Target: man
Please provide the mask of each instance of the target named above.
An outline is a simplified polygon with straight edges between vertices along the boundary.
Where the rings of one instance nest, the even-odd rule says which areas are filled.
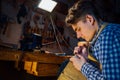
[[[67,16],[66,17],[66,23],[73,28],[77,35],[77,38],[81,38],[80,37],[86,40],[86,42],[92,42],[91,47],[92,54],[97,61],[102,65],[102,69],[97,68],[90,63],[89,62],[87,56],[88,52],[86,47],[83,46],[82,51],[79,50],[81,49],[80,47],[76,47],[74,51],[75,55],[76,56],[71,57],[70,60],[73,64],[76,69],[82,72],[83,75],[89,80],[120,80],[120,25],[118,24],[106,23],[101,20],[96,8],[93,3],[89,0],[78,1],[74,6],[70,8]],[[102,27],[103,26],[105,27]]]

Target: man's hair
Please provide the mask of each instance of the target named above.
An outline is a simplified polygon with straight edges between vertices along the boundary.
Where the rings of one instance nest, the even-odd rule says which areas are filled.
[[[96,8],[94,4],[91,0],[80,0],[69,9],[68,14],[66,17],[65,22],[69,25],[76,23],[80,20],[84,20],[85,22],[85,15],[87,14],[92,15],[98,22],[100,18],[100,15],[98,13]]]

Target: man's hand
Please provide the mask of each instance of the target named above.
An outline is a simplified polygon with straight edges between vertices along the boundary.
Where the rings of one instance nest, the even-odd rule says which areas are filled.
[[[87,62],[85,58],[81,55],[77,55],[76,53],[76,55],[70,58],[70,60],[73,64],[76,69],[80,71],[82,67],[83,64]]]
[[[81,46],[77,46],[76,48],[75,46],[74,52],[75,56],[77,54],[81,55],[86,59],[88,59],[88,56],[87,47]]]
[[[83,64],[87,62],[88,56],[88,48],[89,44],[86,42],[79,42],[77,47],[74,48],[74,54],[76,55],[71,58],[70,57],[70,62],[71,60],[73,64],[77,70],[81,70]]]

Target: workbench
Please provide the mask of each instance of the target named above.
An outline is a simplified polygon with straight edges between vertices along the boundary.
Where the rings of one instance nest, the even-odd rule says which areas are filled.
[[[12,49],[0,49],[0,60],[10,61],[14,61],[16,62],[15,67],[18,68],[22,68],[18,66],[20,62],[23,62],[24,66],[23,69],[27,71],[26,72],[36,76],[56,76],[59,69],[61,63],[65,60],[69,58],[70,57],[64,56],[58,56],[52,53],[41,53],[40,51],[30,52],[24,52]]]

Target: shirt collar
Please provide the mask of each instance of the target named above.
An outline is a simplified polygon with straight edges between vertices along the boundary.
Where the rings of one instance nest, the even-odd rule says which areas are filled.
[[[93,45],[94,45],[96,38],[97,35],[101,27],[105,22],[103,22],[101,21],[98,27],[98,31],[95,33],[93,38],[91,42],[89,42]]]

